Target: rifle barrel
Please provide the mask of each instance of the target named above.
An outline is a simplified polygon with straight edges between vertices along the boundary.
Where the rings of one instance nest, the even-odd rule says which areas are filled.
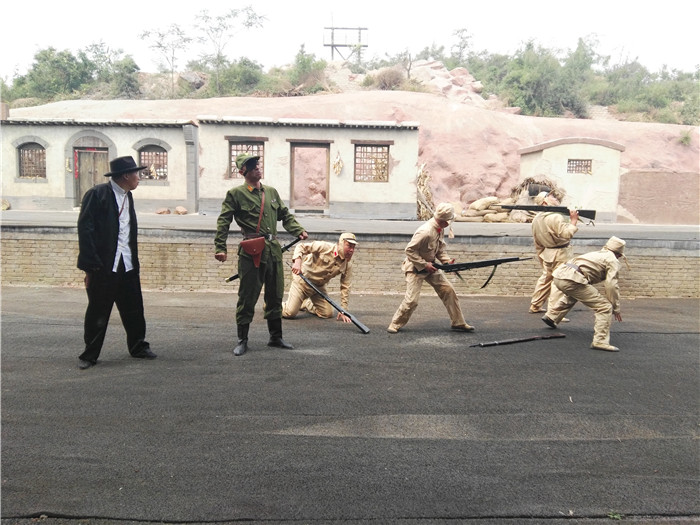
[[[330,298],[329,296],[320,290],[317,286],[301,273],[298,273],[299,277],[303,280],[317,293],[340,313],[348,317],[355,326],[364,334],[368,334],[371,330],[354,316],[354,315],[347,311]]]
[[[571,210],[563,206],[548,206],[526,205],[500,205],[501,208],[511,210],[521,210],[541,212],[555,212],[568,215]],[[596,216],[596,210],[590,210],[580,209],[575,211],[579,212],[579,216],[592,220],[595,220]]]
[[[501,264],[526,260],[532,259],[529,257],[525,258],[519,257],[507,257],[505,258],[493,259],[469,262],[461,263],[444,264],[432,263],[435,267],[446,272],[460,271],[483,267],[496,266]]]
[[[486,347],[512,344],[522,342],[527,342],[535,340],[542,340],[560,338],[564,338],[566,334],[558,333],[547,335],[508,339],[483,343],[478,343],[470,345],[470,347]]]

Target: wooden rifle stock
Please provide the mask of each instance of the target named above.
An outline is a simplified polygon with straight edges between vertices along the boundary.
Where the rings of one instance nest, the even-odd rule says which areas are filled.
[[[283,253],[290,249],[292,246],[301,240],[300,238],[297,238],[280,249]],[[235,274],[225,279],[226,283],[230,282],[238,278],[240,274]]]
[[[512,210],[521,210],[541,212],[555,212],[569,215],[571,210],[563,206],[548,206],[526,205],[500,205],[500,208]],[[576,211],[579,213],[579,216],[591,220],[595,220],[596,216],[596,210],[585,210],[581,209]]]
[[[355,326],[364,334],[368,334],[371,330],[352,314],[347,311],[331,299],[328,295],[323,292],[313,283],[301,273],[297,274],[301,278],[317,293],[340,313],[348,317]]]

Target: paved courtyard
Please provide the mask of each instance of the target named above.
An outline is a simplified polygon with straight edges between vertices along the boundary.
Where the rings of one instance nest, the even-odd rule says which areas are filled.
[[[528,299],[464,295],[461,300],[467,321],[478,328],[474,334],[451,333],[444,309],[436,297],[424,297],[411,322],[396,336],[385,331],[401,295],[351,296],[351,311],[372,330],[365,336],[353,325],[307,317],[284,322],[285,339],[297,348],[285,351],[266,347],[266,326],[259,312],[252,326],[249,354],[233,357],[235,293],[145,293],[149,341],[159,357],[152,362],[129,358],[118,316],[114,312],[99,365],[83,372],[77,369],[86,299],[84,290],[68,288],[3,287],[2,296],[2,523],[53,523],[217,522],[286,523],[603,523],[622,516],[625,523],[696,523],[700,521],[698,444],[700,315],[697,300],[646,299],[622,300],[623,323],[614,323],[612,341],[621,353],[590,351],[593,315],[578,306],[558,331],[564,338],[482,347],[474,344],[555,333],[527,311]]]

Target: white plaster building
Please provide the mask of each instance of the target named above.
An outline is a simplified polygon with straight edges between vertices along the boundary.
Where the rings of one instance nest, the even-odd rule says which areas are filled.
[[[416,217],[416,179],[418,158],[418,122],[352,121],[223,116],[196,116],[191,120],[114,119],[82,120],[67,118],[5,118],[0,123],[2,134],[2,196],[15,209],[69,210],[78,207],[85,192],[96,183],[104,182],[110,159],[125,155],[132,155],[138,164],[146,165],[138,191],[139,211],[155,212],[157,208],[183,206],[190,212],[218,212],[225,193],[233,185],[243,183],[234,166],[235,155],[243,151],[262,156],[263,182],[276,187],[289,209],[345,218],[411,219]]]
[[[606,222],[616,222],[621,173],[621,153],[625,150],[624,146],[610,141],[584,137],[570,137],[542,143],[518,151],[521,157],[520,168],[520,180],[532,177],[536,179],[544,176],[555,183],[567,193],[563,204],[570,208],[591,209],[597,210],[597,219]]]

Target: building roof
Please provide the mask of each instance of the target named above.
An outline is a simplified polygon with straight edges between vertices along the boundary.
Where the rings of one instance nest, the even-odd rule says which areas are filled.
[[[544,142],[536,145],[524,148],[518,150],[518,154],[522,156],[523,155],[540,151],[557,146],[571,144],[588,144],[601,146],[617,150],[621,152],[625,151],[625,147],[623,145],[607,140],[588,137],[568,137]]]

